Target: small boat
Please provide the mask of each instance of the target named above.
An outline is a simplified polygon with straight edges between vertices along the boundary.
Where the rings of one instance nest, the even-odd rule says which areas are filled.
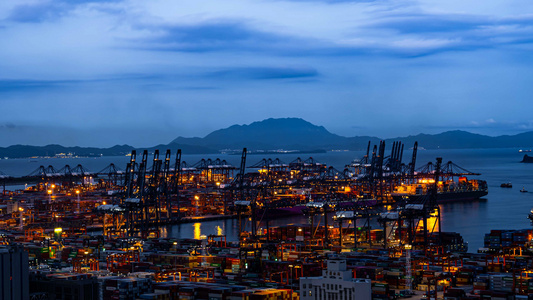
[[[506,182],[508,183],[502,183],[501,186],[503,188],[512,188],[512,183],[510,182]]]
[[[526,191],[524,186],[520,191],[520,192],[524,193],[528,192],[527,189]]]
[[[519,153],[526,152],[532,152],[532,150],[531,149],[527,150],[523,150],[521,149],[520,148]]]

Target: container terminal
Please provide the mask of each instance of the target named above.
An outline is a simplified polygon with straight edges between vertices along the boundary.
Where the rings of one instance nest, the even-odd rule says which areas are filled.
[[[180,150],[173,156],[169,149],[161,159],[158,151],[141,153],[139,161],[134,150],[128,164],[122,169],[112,164],[97,173],[80,166],[59,168],[41,166],[29,175],[17,178],[2,174],[3,185],[31,183],[31,187],[10,193],[4,188],[0,205],[0,242],[1,268],[2,299],[351,299],[395,299],[399,297],[426,297],[434,299],[526,299],[533,290],[533,279],[531,247],[532,230],[494,230],[485,235],[485,246],[476,253],[467,253],[468,247],[459,233],[445,232],[440,223],[440,203],[457,200],[472,200],[488,194],[486,182],[466,178],[480,174],[468,171],[450,162],[443,164],[441,158],[416,169],[416,142],[409,164],[402,163],[404,144],[394,142],[390,155],[385,156],[385,142],[370,150],[370,142],[365,157],[349,163],[342,172],[310,158],[286,163],[278,159],[264,159],[247,167],[247,150],[243,149],[240,166],[235,167],[220,159],[204,159],[191,165],[182,160]],[[164,226],[186,222],[197,222],[234,217],[238,222],[238,238],[230,240],[223,234],[196,237],[192,239],[169,238],[160,235]],[[300,214],[308,216],[311,224],[269,226],[273,219]]]

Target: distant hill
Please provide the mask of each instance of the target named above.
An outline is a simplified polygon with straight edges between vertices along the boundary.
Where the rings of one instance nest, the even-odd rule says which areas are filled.
[[[275,149],[298,150],[313,150],[320,149],[324,150],[357,148],[361,147],[361,143],[368,143],[369,137],[350,138],[344,137],[331,133],[321,126],[314,125],[302,119],[296,118],[290,118],[272,119],[252,123],[249,125],[234,125],[225,129],[216,130],[203,138],[192,138],[178,137],[170,143],[179,144],[194,145],[219,149],[242,149],[244,146],[251,150],[271,150]],[[380,140],[377,138],[371,137],[372,140]]]
[[[517,148],[521,147],[528,148],[532,147],[533,143],[533,131],[523,133],[515,135],[507,135],[492,137],[459,130],[455,130],[433,135],[425,134],[421,134],[413,136],[395,138],[385,140],[390,142],[400,140],[407,145],[413,145],[415,141],[418,141],[419,145],[427,149],[454,149],[477,148]]]
[[[239,149],[245,147],[252,150],[260,149],[265,150],[279,149],[294,150],[315,150],[319,149],[326,150],[342,149],[351,150],[364,150],[370,140],[372,144],[377,144],[381,139],[377,137],[366,136],[344,137],[331,133],[321,126],[317,126],[298,118],[283,118],[281,119],[269,119],[247,125],[234,125],[227,128],[214,131],[203,138],[191,138],[177,137],[172,143],[201,146],[218,149]],[[409,147],[417,141],[422,148],[431,149],[496,148],[521,147],[530,147],[533,143],[533,131],[511,136],[507,135],[494,137],[471,133],[465,131],[455,130],[432,135],[428,134],[422,134],[411,136],[385,139],[386,143],[390,144],[394,141],[401,141]]]
[[[124,155],[131,152],[133,148],[132,146],[124,145],[118,145],[108,148],[82,147],[66,147],[59,145],[33,146],[24,145],[15,145],[7,147],[0,147],[0,158],[8,157],[11,158],[23,158],[37,156],[54,156],[61,153],[67,154],[70,153],[80,156],[109,156]]]
[[[67,154],[71,153],[76,156],[87,157],[110,156],[122,156],[131,153],[131,151],[135,149],[133,146],[125,145],[118,145],[108,148],[80,147],[66,147],[59,145],[33,146],[24,145],[15,145],[7,147],[0,147],[0,158],[8,157],[9,158],[47,157],[52,157],[62,153]],[[218,153],[219,150],[200,146],[171,144],[165,145],[159,145],[146,149],[152,151],[156,149],[163,150],[169,149],[173,150],[180,149],[185,153],[198,154],[205,154]],[[145,148],[136,150],[144,150]]]
[[[318,126],[298,118],[284,118],[276,119],[272,118],[246,125],[234,125],[227,128],[214,131],[203,138],[195,137],[191,138],[179,137],[165,145],[158,145],[147,149],[150,150],[182,149],[183,153],[194,154],[213,154],[225,149],[231,149],[238,150],[246,147],[250,150],[274,150],[278,149],[306,151],[351,150],[365,150],[369,141],[374,145],[379,143],[380,138],[367,136],[343,137],[330,132],[322,126]],[[531,148],[533,144],[533,131],[514,135],[506,135],[493,137],[456,130],[433,135],[427,134],[422,134],[385,140],[388,146],[394,141],[402,141],[408,148],[417,140],[420,146],[429,149],[496,148],[509,148],[514,147]],[[37,146],[15,145],[7,147],[0,148],[0,157],[20,158],[36,156],[53,156],[59,153],[72,153],[79,156],[103,156],[125,155],[135,148],[128,145],[119,145],[109,148],[79,147],[66,147],[58,145]]]

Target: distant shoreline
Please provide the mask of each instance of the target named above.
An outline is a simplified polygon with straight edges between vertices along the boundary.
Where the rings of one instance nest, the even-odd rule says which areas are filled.
[[[247,155],[261,155],[265,154],[266,155],[277,154],[281,155],[294,154],[312,154],[323,153],[327,153],[328,151],[320,149],[316,149],[318,150],[271,150],[273,151],[267,150],[264,151],[260,150],[255,150],[249,151],[248,150]],[[220,153],[222,154],[237,155],[241,155],[243,151],[234,151],[236,152],[232,152]]]

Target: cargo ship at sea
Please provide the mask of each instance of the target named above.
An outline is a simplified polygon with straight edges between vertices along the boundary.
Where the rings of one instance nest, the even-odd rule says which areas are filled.
[[[442,203],[458,201],[472,201],[483,197],[488,194],[488,189],[486,181],[482,180],[470,180],[465,177],[459,177],[459,181],[441,181],[437,182],[437,194],[436,199],[438,203]],[[397,186],[391,194],[392,198],[397,201],[407,199],[410,201],[416,202],[423,197],[425,197],[431,193],[431,189],[435,186],[435,179],[419,179],[416,183]]]
[[[460,201],[469,201],[476,200],[485,196],[488,194],[488,186],[486,181],[477,179],[468,179],[468,176],[474,176],[482,174],[471,172],[459,166],[450,161],[440,168],[440,162],[436,168],[430,163],[419,170],[413,177],[409,183],[402,183],[394,187],[391,196],[395,201],[404,200],[408,200],[412,202],[416,202],[424,197],[425,198],[432,193],[436,188],[436,202],[441,203]]]

